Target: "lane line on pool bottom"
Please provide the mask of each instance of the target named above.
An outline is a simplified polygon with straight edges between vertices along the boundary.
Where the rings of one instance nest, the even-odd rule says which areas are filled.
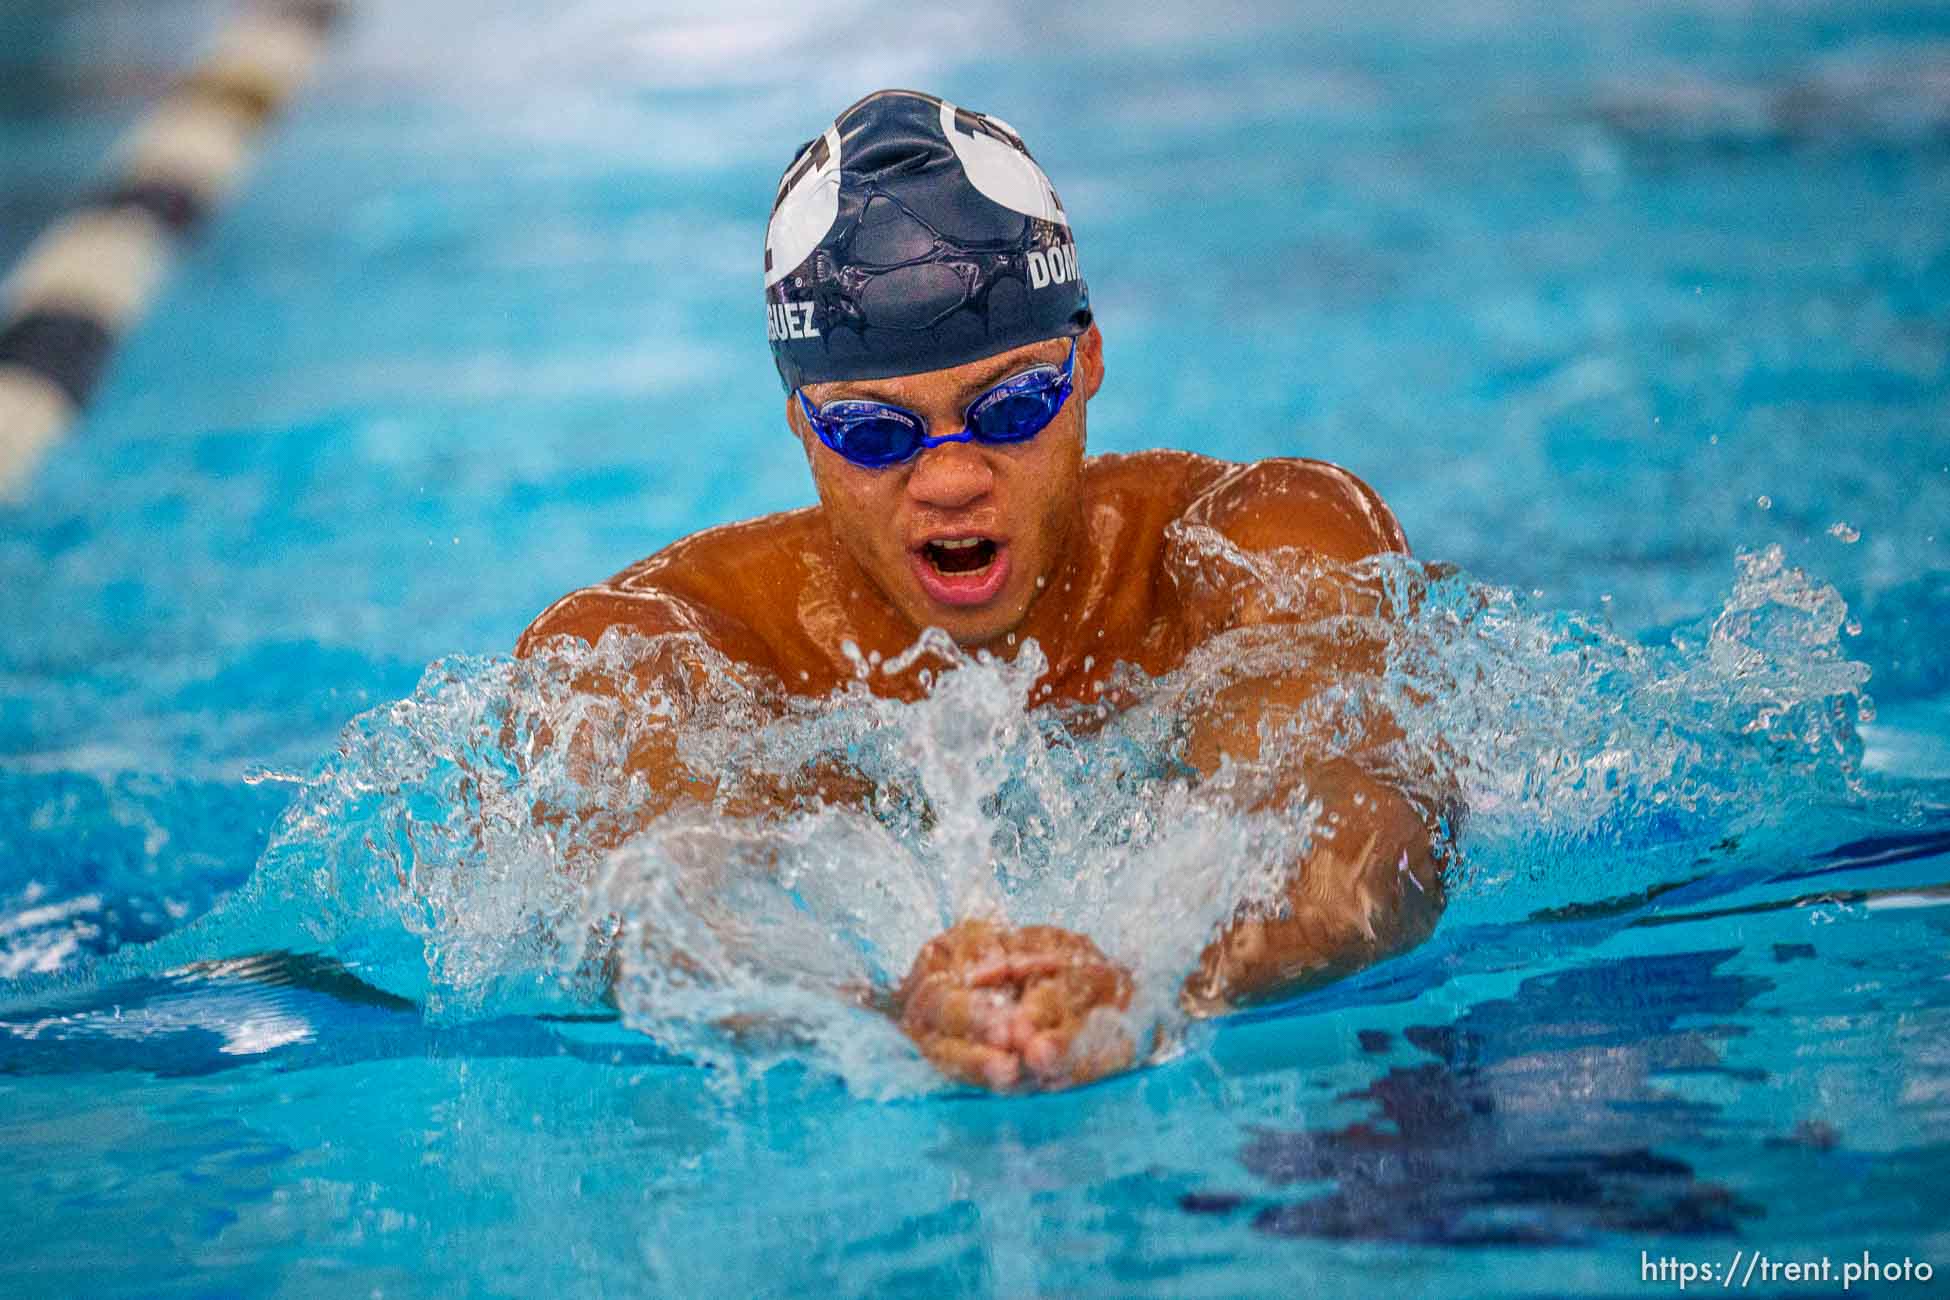
[[[181,242],[230,194],[248,161],[261,130],[308,78],[343,7],[338,0],[287,0],[246,13],[222,32],[213,50],[119,143],[119,179],[41,232],[0,287],[0,500],[18,499],[49,448],[69,429],[93,393],[120,336],[147,311]]]

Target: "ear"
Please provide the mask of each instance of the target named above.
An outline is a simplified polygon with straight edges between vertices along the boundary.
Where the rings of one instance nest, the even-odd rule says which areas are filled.
[[[1102,348],[1103,342],[1099,326],[1094,321],[1078,340],[1077,353],[1077,370],[1079,374],[1079,386],[1086,402],[1094,397],[1103,383],[1104,367]]]

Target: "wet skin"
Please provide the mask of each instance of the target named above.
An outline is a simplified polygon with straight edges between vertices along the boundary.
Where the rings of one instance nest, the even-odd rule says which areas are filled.
[[[1408,547],[1390,511],[1363,482],[1324,462],[1279,458],[1242,466],[1173,450],[1085,458],[1087,407],[1104,380],[1101,336],[1094,325],[1077,343],[1076,390],[1054,421],[1031,441],[1014,445],[942,444],[901,465],[871,471],[848,463],[817,440],[790,396],[785,416],[811,466],[819,505],[700,532],[552,606],[523,634],[517,653],[564,634],[594,643],[608,628],[691,633],[803,695],[824,696],[856,677],[848,642],[867,656],[896,657],[928,626],[943,628],[962,646],[1008,657],[1033,636],[1050,662],[1034,699],[1098,700],[1112,665],[1127,661],[1154,675],[1177,667],[1189,650],[1219,632],[1279,616],[1182,591],[1170,574],[1178,524],[1210,526],[1247,552],[1291,547],[1339,563]],[[1248,806],[1267,806],[1299,783],[1324,804],[1330,827],[1306,862],[1293,864],[1284,913],[1272,918],[1241,915],[1206,951],[1181,998],[1198,1015],[1339,977],[1427,936],[1442,908],[1442,887],[1431,816],[1394,785],[1343,760],[1297,767]],[[1085,937],[1052,927],[1009,928],[968,920],[926,946],[894,1001],[902,1028],[944,1073],[991,1089],[1070,1086],[1129,1065],[1134,1047],[1109,1014],[1129,1004],[1129,978]],[[927,374],[809,386],[814,407],[841,396],[893,402],[924,417],[933,436],[961,430],[966,405],[997,382],[1038,364],[1061,364],[1069,344],[1059,339]],[[1247,684],[1226,693],[1192,726],[1186,760],[1209,776],[1222,758],[1257,759],[1259,714],[1292,705],[1362,664],[1323,656],[1307,678]],[[923,692],[919,665],[902,675],[876,674],[868,684],[878,694],[912,698]],[[653,783],[669,757],[645,756]]]

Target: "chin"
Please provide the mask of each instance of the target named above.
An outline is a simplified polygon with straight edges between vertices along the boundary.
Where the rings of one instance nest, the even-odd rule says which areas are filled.
[[[962,649],[971,652],[990,647],[1003,640],[1013,632],[1017,624],[1010,624],[965,630],[948,629],[956,642]]]
[[[922,598],[911,618],[917,628],[936,627],[946,631],[961,648],[971,651],[1005,641],[1008,636],[1018,631],[1026,617],[1026,610],[1015,608],[1013,602],[1005,607],[968,610],[946,609]]]
[[[972,651],[1003,640],[1020,626],[1021,620],[992,617],[982,618],[963,613],[958,615],[938,611],[915,621],[918,627],[937,627],[947,632],[961,649]]]

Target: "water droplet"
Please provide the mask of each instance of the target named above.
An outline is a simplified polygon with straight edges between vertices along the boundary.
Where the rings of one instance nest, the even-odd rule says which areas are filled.
[[[1846,544],[1853,544],[1860,539],[1860,531],[1843,521],[1837,521],[1827,530],[1830,536],[1834,537]]]
[[[1763,494],[1756,499],[1756,503],[1759,508],[1763,510],[1771,510],[1773,503],[1771,496]]]
[[[869,672],[869,667],[857,644],[851,639],[842,640],[840,648],[842,654],[852,666],[856,679],[864,680]]]

